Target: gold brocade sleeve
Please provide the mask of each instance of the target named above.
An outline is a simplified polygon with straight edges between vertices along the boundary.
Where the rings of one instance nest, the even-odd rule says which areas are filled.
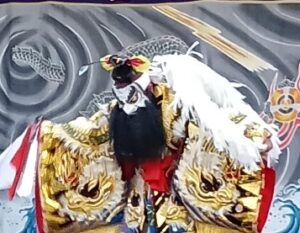
[[[259,213],[258,211],[261,203],[261,192],[264,180],[261,167],[256,171],[248,171],[231,159],[229,154],[225,151],[221,152],[217,150],[212,140],[207,138],[200,134],[199,127],[192,122],[188,122],[188,129],[189,139],[180,162],[173,178],[174,187],[189,214],[195,222],[194,227],[195,232],[202,233],[214,233],[257,232],[257,220]],[[257,123],[245,121],[246,117],[238,115],[231,119],[237,124],[244,124],[245,132],[244,130],[245,137],[249,138],[255,142],[263,145],[266,140],[270,135],[266,129],[262,128]]]
[[[44,121],[41,128],[41,161],[40,165],[42,198],[46,221],[50,232],[58,232],[72,225],[76,222],[83,223],[91,223],[97,220],[97,223],[104,226],[117,214],[124,208],[124,183],[121,179],[121,170],[116,161],[113,155],[108,133],[108,122],[106,117],[102,112],[98,112],[89,119],[81,117],[64,124],[58,124],[48,121]]]

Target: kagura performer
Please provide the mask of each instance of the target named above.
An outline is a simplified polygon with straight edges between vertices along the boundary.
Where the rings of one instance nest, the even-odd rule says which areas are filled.
[[[27,197],[35,186],[36,217],[39,232],[147,232],[151,233],[162,232],[196,232],[200,233],[261,232],[266,220],[272,199],[275,181],[275,173],[271,166],[278,158],[280,152],[278,148],[276,130],[262,121],[255,111],[243,101],[244,97],[237,91],[229,81],[195,58],[194,53],[189,51],[184,54],[158,55],[150,58],[144,55],[123,56],[119,54],[104,56],[100,61],[103,68],[110,72],[113,83],[112,91],[115,99],[104,105],[99,106],[99,111],[89,118],[80,117],[67,123],[58,124],[45,120],[28,126],[26,130],[6,151],[0,165],[3,171],[11,174],[6,182],[6,187],[11,198],[16,194]]]

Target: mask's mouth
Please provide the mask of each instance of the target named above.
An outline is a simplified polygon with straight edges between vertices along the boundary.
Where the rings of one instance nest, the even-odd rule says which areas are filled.
[[[120,82],[116,81],[114,84],[114,86],[118,89],[124,88],[125,87],[131,83],[125,82]]]
[[[130,81],[127,80],[129,79],[124,80],[120,79],[119,80],[113,79],[115,80],[114,82],[114,86],[118,89],[126,87],[128,85],[129,85],[141,77],[142,74],[137,74],[135,75],[131,77],[130,76]]]

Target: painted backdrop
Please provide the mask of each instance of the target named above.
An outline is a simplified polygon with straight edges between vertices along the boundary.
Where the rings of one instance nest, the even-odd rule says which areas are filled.
[[[300,233],[300,174],[298,169],[300,165],[300,129],[300,71],[300,4],[274,4],[206,3],[195,2],[177,5],[109,6],[78,4],[0,4],[0,150],[3,151],[24,129],[27,123],[41,115],[56,122],[64,122],[81,115],[89,115],[94,109],[96,103],[103,100],[101,93],[110,89],[111,84],[108,73],[96,65],[79,77],[78,70],[84,64],[97,60],[104,55],[115,52],[144,40],[155,37],[174,36],[190,46],[197,40],[201,44],[195,49],[204,55],[203,61],[233,82],[242,84],[239,90],[247,96],[247,101],[259,112],[265,120],[278,124],[280,131],[282,155],[277,166],[277,192],[264,233]],[[0,233],[35,232],[32,200],[18,199],[13,202],[7,202],[5,193],[0,193]]]

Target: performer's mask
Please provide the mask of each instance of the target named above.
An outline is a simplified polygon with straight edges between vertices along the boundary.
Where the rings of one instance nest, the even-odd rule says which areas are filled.
[[[123,109],[126,114],[130,115],[135,114],[138,108],[142,107],[146,107],[146,102],[149,101],[148,97],[146,96],[144,92],[150,83],[150,79],[148,73],[146,72],[136,80],[133,82],[129,84],[124,87],[119,87],[116,83],[113,87],[113,92],[119,104],[119,107]]]
[[[133,56],[131,57],[119,55],[108,55],[100,59],[100,62],[103,68],[111,72],[111,76],[114,82],[112,90],[115,96],[118,101],[118,106],[124,110],[127,115],[133,115],[139,108],[146,107],[146,102],[150,100],[148,98],[145,94],[146,89],[150,83],[150,79],[148,74],[148,70],[150,66],[150,61],[145,57],[141,55]]]

